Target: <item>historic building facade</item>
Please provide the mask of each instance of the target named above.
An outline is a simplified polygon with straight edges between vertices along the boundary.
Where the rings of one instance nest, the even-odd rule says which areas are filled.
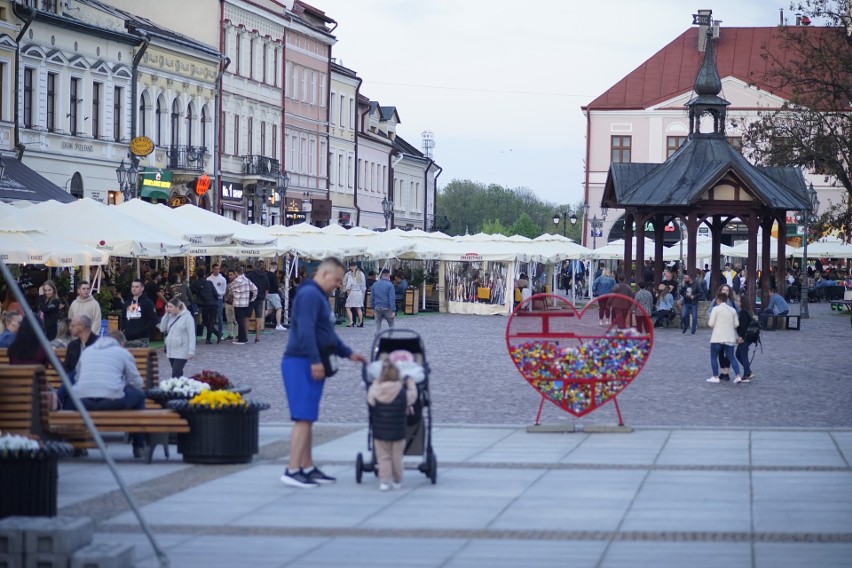
[[[355,188],[356,184],[357,144],[356,112],[355,105],[361,82],[355,71],[349,69],[333,61],[331,65],[331,87],[329,101],[329,192],[332,203],[332,222],[347,227],[354,226],[358,217]]]

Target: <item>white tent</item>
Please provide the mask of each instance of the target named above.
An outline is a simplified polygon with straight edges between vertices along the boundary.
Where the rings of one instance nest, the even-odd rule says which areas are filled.
[[[0,255],[5,262],[16,264],[42,264],[53,267],[106,264],[109,258],[107,254],[87,246],[62,240],[51,236],[36,228],[41,224],[30,221],[22,221],[17,218],[20,209],[0,203]]]
[[[222,217],[215,215],[218,219],[205,222],[179,214],[178,211],[184,207],[173,209],[162,204],[152,204],[141,199],[133,199],[117,206],[118,210],[125,214],[147,223],[155,225],[161,230],[176,238],[188,241],[191,245],[214,245],[218,246],[230,244],[234,231],[223,226],[218,220],[227,221]],[[190,205],[186,208],[199,209]]]
[[[747,258],[749,253],[748,250],[748,241],[743,241],[730,249],[728,256],[743,258]],[[770,259],[777,259],[778,241],[775,237],[770,237]],[[802,252],[801,248],[786,246],[786,252],[787,256],[800,256]],[[762,238],[758,238],[757,243],[757,254],[759,258],[762,251]]]
[[[590,250],[589,257],[596,259],[624,259],[624,240],[620,239],[611,242],[602,247]],[[655,243],[652,239],[645,238],[644,243],[644,257],[653,257],[655,249]],[[633,237],[633,252],[634,260],[636,260],[636,237]],[[639,259],[640,261],[645,259]]]
[[[825,237],[816,242],[808,244],[808,254],[809,258],[819,257],[832,258],[852,258],[852,244],[848,244],[835,237]]]
[[[43,202],[20,210],[18,214],[22,221],[44,225],[49,236],[77,243],[81,243],[116,256],[153,258],[162,256],[183,254],[189,245],[186,241],[169,236],[155,226],[120,212],[116,206],[108,206],[85,198],[74,202],[62,204],[54,201]]]
[[[712,237],[701,236],[696,238],[696,259],[707,259],[712,258]],[[679,260],[681,255],[681,240],[668,247],[664,247],[663,260]],[[720,243],[720,252],[721,256],[730,256],[731,247]],[[683,239],[682,244],[683,258],[686,259],[688,255],[688,239]]]

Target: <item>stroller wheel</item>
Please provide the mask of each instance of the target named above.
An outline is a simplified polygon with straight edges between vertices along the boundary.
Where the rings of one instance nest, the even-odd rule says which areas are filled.
[[[438,466],[437,459],[433,451],[430,449],[427,455],[427,460],[428,470],[427,475],[431,481],[432,484],[436,484],[437,480],[437,470]]]
[[[359,485],[362,481],[362,476],[364,463],[363,462],[363,455],[359,452],[356,457],[355,468],[355,475],[356,481]]]

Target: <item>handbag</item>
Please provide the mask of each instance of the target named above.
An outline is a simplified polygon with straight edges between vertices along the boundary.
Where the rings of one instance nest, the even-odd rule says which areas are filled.
[[[336,352],[336,345],[329,346],[321,347],[319,349],[321,361],[322,362],[326,378],[330,377],[336,374],[338,370],[338,358]]]

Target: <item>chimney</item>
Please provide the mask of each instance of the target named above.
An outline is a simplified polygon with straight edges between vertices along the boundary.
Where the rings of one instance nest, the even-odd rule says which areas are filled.
[[[706,33],[709,25],[701,22],[698,29],[698,51],[703,53],[705,51]],[[706,9],[698,9],[698,15],[703,21],[712,22],[711,18],[712,10]]]

